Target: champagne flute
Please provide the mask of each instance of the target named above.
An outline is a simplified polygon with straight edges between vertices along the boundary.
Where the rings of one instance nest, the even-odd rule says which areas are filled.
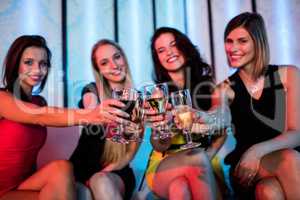
[[[120,101],[125,104],[125,107],[121,108],[124,111],[129,114],[130,118],[129,117],[130,122],[131,120],[134,108],[136,107],[136,103],[138,98],[138,91],[132,88],[125,88],[123,89],[114,89],[112,92],[112,98],[116,99]],[[112,137],[108,138],[109,139],[114,142],[123,143],[127,144],[130,142],[124,138],[125,136],[125,128],[123,123],[120,123],[118,129]]]
[[[183,134],[185,135],[187,143],[181,146],[180,148],[183,149],[188,149],[197,147],[201,145],[200,143],[196,143],[192,141],[191,133],[191,129],[193,124],[194,119],[192,109],[192,103],[190,93],[188,89],[184,89],[186,90],[181,90],[174,92],[171,93],[171,98],[172,104],[175,109],[175,114],[179,122],[182,127]]]
[[[159,84],[155,84],[144,86],[144,95],[143,93],[144,99],[144,105],[146,104],[147,105],[149,110],[153,111],[156,114],[166,114],[167,107],[168,101],[168,88],[167,83],[161,83]],[[154,135],[153,139],[160,139],[158,138],[164,139],[168,137],[171,137],[171,134],[169,130],[168,125],[160,125],[160,126],[157,131],[158,131],[158,134]]]

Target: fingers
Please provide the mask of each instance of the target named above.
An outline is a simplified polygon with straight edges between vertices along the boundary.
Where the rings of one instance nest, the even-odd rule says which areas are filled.
[[[122,110],[121,110],[117,108],[112,107],[109,107],[104,109],[105,110],[109,113],[113,115],[114,115],[125,118],[129,118],[130,116],[130,115]]]
[[[253,170],[241,168],[238,164],[234,172],[234,176],[238,183],[239,182],[242,186],[247,187],[248,187],[252,185],[255,179],[257,172]]]
[[[194,123],[192,127],[191,133],[192,132],[197,134],[208,135],[210,134],[210,126],[206,124],[200,123]]]
[[[106,106],[111,106],[121,108],[125,107],[126,105],[120,101],[115,99],[106,99],[108,100],[104,100],[101,104],[101,105]]]

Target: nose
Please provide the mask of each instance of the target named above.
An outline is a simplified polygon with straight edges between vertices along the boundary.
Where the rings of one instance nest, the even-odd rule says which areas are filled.
[[[234,52],[238,51],[239,47],[238,43],[234,42],[233,42],[230,47],[230,51],[233,52]]]
[[[170,48],[167,48],[167,55],[172,55],[173,54],[173,50],[172,47],[168,47]]]
[[[112,59],[110,62],[110,68],[113,69],[118,69],[119,67],[119,66],[116,60]]]
[[[39,65],[41,64],[36,63],[34,64],[33,64],[30,70],[31,72],[40,73],[41,71],[42,66]]]

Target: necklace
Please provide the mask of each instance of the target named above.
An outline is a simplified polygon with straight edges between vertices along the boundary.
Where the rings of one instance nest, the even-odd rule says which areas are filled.
[[[263,86],[263,81],[264,81],[263,77],[258,78],[256,81],[253,81],[250,77],[249,79],[248,75],[244,74],[246,72],[240,71],[240,73],[239,73],[242,79],[244,80],[245,84],[246,87],[251,94],[254,94],[261,90],[261,89]]]

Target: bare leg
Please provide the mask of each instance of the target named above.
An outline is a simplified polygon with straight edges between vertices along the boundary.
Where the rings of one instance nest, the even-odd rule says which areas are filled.
[[[39,192],[31,191],[10,191],[0,198],[0,200],[24,200],[22,199],[31,200],[38,200],[39,194]]]
[[[75,199],[75,186],[73,174],[73,170],[72,166],[68,161],[62,160],[57,160],[59,161],[54,161],[44,167],[38,171],[22,183],[20,185],[17,190],[35,191],[39,192],[39,199],[48,200],[71,200]]]
[[[256,184],[255,191],[255,199],[258,200],[283,200],[285,199],[284,194],[284,192],[283,192],[280,184],[276,178],[264,178]]]
[[[216,185],[212,169],[210,165],[210,162],[204,150],[198,149],[192,149],[173,154],[164,159],[160,164],[154,177],[153,184],[153,188],[155,193],[162,197],[167,199],[171,199],[169,195],[170,188],[171,184],[175,179],[183,177],[188,181],[189,191],[192,196],[192,199],[216,199],[215,195],[216,193]]]
[[[263,157],[259,171],[258,176],[259,180],[262,178],[275,177],[278,181],[282,188],[282,190],[286,199],[300,199],[300,192],[299,188],[300,182],[300,156],[298,152],[294,150],[290,149],[286,149],[271,153]]]
[[[112,200],[110,199],[118,200],[122,200],[125,192],[125,187],[123,182],[121,178],[117,175],[113,173],[108,173],[100,172],[95,174],[90,178],[89,182],[91,190],[95,200]]]
[[[177,177],[179,178],[175,178],[170,184],[169,189],[169,199],[186,200],[192,199],[191,198],[191,194],[190,192],[188,180],[184,177]]]

